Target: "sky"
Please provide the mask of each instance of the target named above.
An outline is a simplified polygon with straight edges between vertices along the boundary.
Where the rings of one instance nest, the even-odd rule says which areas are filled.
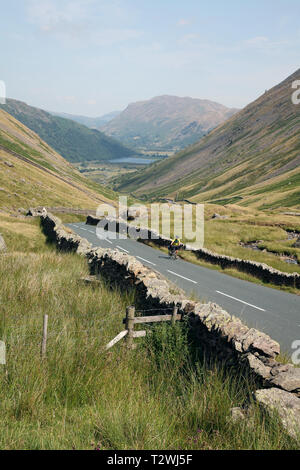
[[[228,106],[241,108],[284,79],[299,68],[300,44],[300,0],[74,0],[0,0],[0,44],[1,50],[0,81],[5,81],[7,96],[47,110],[92,116],[100,116],[114,110],[122,110],[130,103],[165,94],[213,100]]]

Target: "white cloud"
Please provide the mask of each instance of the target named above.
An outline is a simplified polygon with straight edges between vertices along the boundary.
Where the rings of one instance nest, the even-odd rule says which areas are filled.
[[[28,0],[27,14],[29,21],[37,27],[42,32],[46,34],[53,35],[59,38],[73,41],[77,39],[82,40],[87,44],[102,46],[107,46],[138,38],[143,33],[132,28],[128,28],[124,27],[124,23],[128,19],[127,15],[128,13],[121,8],[118,1],[112,0]]]
[[[62,0],[61,2],[46,0],[29,0],[27,14],[28,12],[29,21],[36,25],[42,32],[49,33],[60,34],[68,36],[76,36],[82,32],[87,26],[89,17],[88,14],[88,8],[95,0]]]

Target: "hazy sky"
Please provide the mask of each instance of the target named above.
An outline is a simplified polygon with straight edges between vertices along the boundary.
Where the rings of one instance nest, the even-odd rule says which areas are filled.
[[[211,99],[229,106],[242,107],[298,69],[300,53],[300,0],[11,0],[0,0],[0,31],[1,51],[0,80],[6,81],[7,95],[45,109],[95,116],[117,109],[124,109],[128,103],[164,94]]]

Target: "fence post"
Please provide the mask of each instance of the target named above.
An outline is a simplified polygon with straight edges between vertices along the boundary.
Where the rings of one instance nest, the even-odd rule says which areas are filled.
[[[126,328],[128,331],[127,338],[126,336],[126,341],[128,349],[134,349],[133,339],[134,325],[135,312],[135,308],[134,306],[130,306],[126,308]]]
[[[172,314],[172,318],[171,322],[173,326],[175,325],[176,321],[176,319],[178,311],[178,307],[174,306]]]
[[[41,349],[41,357],[44,358],[46,354],[47,342],[47,335],[48,319],[48,315],[44,315],[43,326],[43,335]]]

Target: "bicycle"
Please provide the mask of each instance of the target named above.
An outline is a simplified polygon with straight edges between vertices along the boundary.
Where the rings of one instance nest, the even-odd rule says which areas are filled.
[[[177,260],[178,258],[178,249],[173,249],[175,248],[171,249],[169,247],[169,258],[172,259]]]

